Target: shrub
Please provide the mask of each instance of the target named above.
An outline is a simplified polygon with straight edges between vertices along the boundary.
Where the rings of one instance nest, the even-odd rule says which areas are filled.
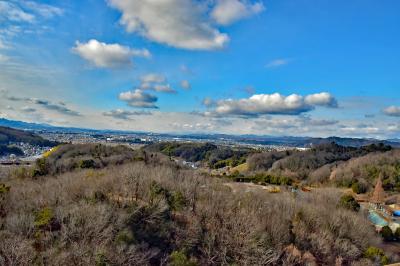
[[[372,260],[379,260],[383,265],[388,264],[389,261],[388,258],[383,251],[383,250],[376,247],[368,247],[366,251],[364,253],[364,257],[368,258]]]
[[[6,202],[6,198],[8,195],[10,190],[10,186],[8,186],[2,183],[0,183],[0,218],[3,217],[5,217],[7,214],[5,207]]]
[[[84,169],[91,168],[95,168],[95,161],[91,159],[87,159],[89,160],[81,160],[79,163],[79,168]]]
[[[400,242],[400,227],[398,227],[395,232],[394,235],[398,242],[399,240]]]
[[[168,195],[167,196],[167,201],[172,210],[177,211],[182,210],[182,208],[186,206],[186,200],[183,194],[179,191],[178,192],[174,192]]]
[[[170,265],[173,266],[196,266],[197,264],[189,259],[186,254],[182,251],[175,251],[171,253],[170,258]]]
[[[8,186],[2,183],[0,183],[0,197],[1,197],[10,191],[10,186]]]
[[[41,158],[36,160],[36,168],[35,168],[33,176],[45,175],[49,173],[49,169],[50,167],[48,162],[46,158]]]
[[[286,177],[281,177],[280,180],[280,185],[290,185],[292,184],[292,180],[290,178]]]
[[[165,199],[167,203],[171,210],[177,211],[182,209],[186,204],[186,200],[184,196],[181,192],[177,191],[178,192],[171,192],[164,188],[159,184],[157,182],[153,181],[150,185],[150,201],[153,202],[158,197]]]
[[[367,187],[364,183],[356,182],[354,183],[353,183],[351,187],[353,192],[357,194],[359,194],[366,193],[367,189]]]
[[[102,252],[100,252],[96,254],[95,263],[96,266],[106,266],[108,265],[108,261],[106,255]]]
[[[35,217],[34,224],[36,228],[42,230],[55,231],[60,230],[61,225],[60,224],[55,217],[53,210],[50,208],[46,207],[35,213]]]
[[[107,200],[108,198],[106,194],[105,194],[101,191],[95,191],[93,194],[92,198],[89,200],[94,203],[100,202],[103,202]]]
[[[165,207],[162,203],[158,203],[150,206],[139,207],[138,209],[133,210],[128,219],[127,225],[129,230],[131,231],[134,239],[139,242],[145,243],[153,247],[156,247],[160,249],[167,250],[172,247],[173,237],[175,229],[171,221],[171,215],[169,209]]]
[[[121,230],[117,235],[115,240],[117,243],[118,244],[122,244],[129,245],[134,243],[135,241],[135,239],[132,232],[129,230]]]
[[[388,226],[384,226],[381,231],[381,235],[385,241],[389,241],[393,240],[393,234],[392,229]]]
[[[359,211],[360,207],[360,206],[357,201],[356,201],[352,195],[345,194],[347,195],[343,195],[340,199],[339,205],[350,210],[355,211]]]

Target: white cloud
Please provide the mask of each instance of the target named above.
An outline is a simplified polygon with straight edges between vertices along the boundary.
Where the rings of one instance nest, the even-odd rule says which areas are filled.
[[[64,10],[58,7],[53,6],[45,4],[41,4],[36,2],[30,1],[23,1],[21,4],[26,8],[27,8],[40,15],[43,17],[47,18],[51,18],[56,16],[60,16],[63,15],[64,11]]]
[[[400,107],[396,106],[390,106],[388,107],[383,110],[384,114],[388,115],[389,116],[400,117]]]
[[[103,112],[104,117],[105,116],[112,117],[116,119],[127,120],[132,120],[132,116],[147,115],[151,115],[151,113],[146,111],[130,111],[119,109],[115,109],[117,110],[112,110],[107,112]]]
[[[161,83],[166,81],[166,80],[165,76],[158,74],[154,73],[150,73],[145,75],[140,78],[141,82],[146,84],[147,83]]]
[[[31,23],[35,21],[35,16],[32,14],[26,12],[17,5],[11,2],[7,1],[0,1],[0,21],[3,20],[7,20],[17,22],[26,22]]]
[[[175,122],[169,125],[174,129],[180,132],[184,131],[183,132],[187,131],[198,132],[210,131],[215,130],[216,126],[214,124],[210,123],[181,123]]]
[[[122,12],[120,23],[125,26],[128,32],[136,32],[153,41],[180,48],[197,50],[207,50],[223,48],[229,40],[228,35],[220,32],[217,28],[214,27],[207,16],[208,9],[207,4],[200,1],[188,0],[165,0],[161,1],[147,0],[109,0],[109,4]]]
[[[184,89],[187,90],[191,89],[191,85],[189,81],[187,80],[183,80],[180,82],[180,86]]]
[[[310,95],[305,97],[295,94],[285,96],[278,93],[272,94],[257,94],[245,99],[233,100],[234,99],[221,100],[217,102],[215,112],[220,115],[232,115],[253,116],[269,114],[275,114],[296,115],[313,110],[317,106],[336,107],[337,105],[336,99],[328,93],[322,93]]]
[[[269,68],[274,68],[286,65],[290,62],[290,59],[280,58],[281,59],[276,59],[271,61],[266,64],[266,67]]]
[[[158,92],[171,93],[177,93],[177,91],[171,87],[171,85],[167,83],[167,78],[163,75],[154,73],[150,73],[145,75],[140,78],[141,82],[141,83],[137,88],[137,89],[142,90],[150,90]]]
[[[352,135],[369,134],[375,134],[380,132],[380,128],[376,127],[368,126],[362,126],[357,125],[353,126],[345,126],[340,129],[344,131],[348,134]]]
[[[159,108],[154,104],[156,103],[158,99],[156,96],[143,92],[142,90],[136,89],[135,91],[131,91],[120,93],[119,98],[121,100],[127,102],[129,106],[133,107],[146,108]]]
[[[395,132],[400,132],[400,124],[389,124],[387,128],[388,131]]]
[[[32,113],[36,112],[36,109],[28,106],[25,106],[21,108],[22,111],[28,113]]]
[[[33,98],[23,97],[9,96],[7,90],[2,90],[1,89],[0,94],[4,94],[2,98],[8,101],[13,102],[22,102],[30,104],[34,104],[41,108],[46,109],[52,111],[54,111],[63,115],[72,116],[80,116],[82,115],[78,112],[73,110],[66,106],[66,104],[62,102],[56,103],[43,99]],[[24,107],[26,112],[27,108]]]
[[[43,18],[48,19],[57,16],[61,16],[65,12],[61,8],[50,5],[38,3],[33,1],[0,1],[0,20],[6,20],[16,22],[21,22],[32,23],[36,22],[38,18]]]
[[[54,103],[47,100],[40,99],[34,98],[28,98],[30,99],[25,99],[25,101],[31,102],[48,110],[55,111],[61,114],[71,116],[81,116],[81,114],[80,113],[69,108],[63,103],[62,102],[58,103]]]
[[[297,119],[302,125],[307,126],[312,126],[316,127],[325,126],[330,126],[338,124],[339,122],[338,120],[328,119],[312,119],[311,117],[304,115],[302,115]]]
[[[172,93],[176,93],[178,92],[174,89],[168,84],[157,84],[152,87],[153,90],[159,92]]]
[[[246,18],[259,13],[266,9],[265,8],[262,2],[257,2],[253,4],[246,0],[217,0],[217,4],[213,9],[211,13],[212,18],[219,24],[224,25],[228,25],[233,23],[241,19]]]
[[[145,57],[147,58],[151,56],[150,52],[146,49],[134,49],[118,44],[107,44],[93,39],[85,43],[81,43],[78,41],[76,42],[76,46],[71,49],[80,56],[94,65],[98,67],[107,68],[116,68],[130,66],[132,63],[131,57],[136,56]]]
[[[326,92],[322,92],[320,93],[314,94],[306,96],[305,98],[305,102],[310,105],[322,106],[335,108],[338,107],[338,104],[336,99],[330,94]]]

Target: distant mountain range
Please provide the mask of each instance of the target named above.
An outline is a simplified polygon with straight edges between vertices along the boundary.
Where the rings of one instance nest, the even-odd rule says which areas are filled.
[[[395,147],[400,147],[400,140],[396,139],[386,140],[381,140],[370,138],[356,138],[334,137],[334,136],[325,138],[305,137],[281,136],[268,136],[246,135],[242,135],[238,136],[230,135],[219,134],[205,135],[200,134],[198,135],[185,135],[180,138],[187,138],[210,139],[220,139],[233,140],[237,142],[250,144],[271,145],[277,145],[299,147],[309,147],[313,145],[317,145],[321,144],[334,142],[340,145],[345,146],[359,147],[369,145],[374,143],[376,144],[381,143]]]
[[[8,127],[25,130],[38,130],[53,131],[74,132],[97,132],[100,130],[88,129],[81,128],[67,127],[60,127],[54,126],[47,124],[32,123],[20,121],[6,119],[4,118],[0,118],[0,126]]]
[[[99,134],[103,133],[124,134],[133,133],[143,135],[147,135],[185,139],[210,140],[220,141],[224,140],[247,144],[274,145],[278,145],[298,147],[307,147],[320,144],[334,142],[340,145],[358,147],[376,143],[382,143],[396,147],[400,147],[400,139],[379,140],[370,138],[352,138],[336,137],[334,136],[326,138],[304,137],[282,136],[270,136],[248,135],[209,134],[163,134],[153,133],[111,130],[100,130],[69,127],[59,127],[46,124],[29,123],[20,121],[11,120],[0,118],[0,126],[8,127],[26,130],[59,132],[82,133],[88,133]]]

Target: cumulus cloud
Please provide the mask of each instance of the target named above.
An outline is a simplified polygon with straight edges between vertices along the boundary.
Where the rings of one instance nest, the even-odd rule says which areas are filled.
[[[390,106],[386,108],[383,111],[383,113],[389,116],[400,117],[400,107],[396,106]]]
[[[104,117],[105,116],[112,117],[116,119],[127,120],[132,120],[132,116],[147,115],[151,115],[151,112],[143,111],[129,111],[120,109],[116,109],[107,112],[103,112]]]
[[[105,68],[115,68],[126,67],[132,65],[132,58],[133,56],[149,58],[151,56],[150,52],[146,49],[133,49],[129,47],[118,44],[107,44],[93,39],[85,43],[81,43],[77,40],[75,47],[72,48],[72,51],[91,63],[96,67]]]
[[[305,99],[305,103],[310,104],[308,105],[322,106],[335,108],[338,107],[338,104],[336,99],[329,93],[325,92],[321,92],[321,93],[314,94],[306,96]]]
[[[167,81],[166,77],[160,74],[151,73],[145,75],[140,78],[141,82],[141,83],[137,88],[137,89],[142,90],[150,90],[158,92],[169,93],[177,93],[177,91],[173,88],[172,88],[170,84],[166,83]]]
[[[212,18],[219,24],[224,25],[229,25],[241,19],[246,18],[259,13],[265,10],[265,8],[262,2],[257,2],[253,4],[246,0],[217,0],[217,3],[213,9],[211,13]]]
[[[180,82],[180,86],[184,89],[186,90],[190,90],[191,89],[191,85],[189,81],[187,80],[183,80]]]
[[[295,94],[285,96],[278,93],[272,94],[257,94],[248,98],[236,100],[233,99],[221,100],[216,103],[215,113],[222,115],[230,115],[255,116],[269,114],[297,115],[303,113],[313,110],[316,106],[335,107],[337,106],[337,102],[335,98],[328,93],[321,93],[309,95],[305,97]]]
[[[120,93],[119,98],[121,100],[127,102],[128,105],[132,107],[147,108],[159,108],[154,104],[156,103],[158,99],[156,96],[146,93],[139,89],[137,89],[133,91],[124,92]]]
[[[125,27],[128,32],[136,32],[149,39],[156,42],[166,44],[177,48],[206,50],[222,48],[226,45],[229,40],[228,35],[220,32],[217,28],[213,26],[207,14],[208,10],[207,3],[193,0],[171,0],[165,1],[143,0],[108,0],[109,4],[113,7],[121,11],[122,15],[120,22]]]

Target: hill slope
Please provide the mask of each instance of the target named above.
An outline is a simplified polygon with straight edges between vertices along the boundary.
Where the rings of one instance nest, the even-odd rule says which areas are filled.
[[[28,143],[32,145],[38,145],[36,146],[47,147],[45,146],[51,147],[57,145],[58,143],[44,139],[41,137],[31,132],[23,131],[24,130],[19,130],[7,127],[0,127],[0,145],[7,145],[13,142],[21,142]]]

